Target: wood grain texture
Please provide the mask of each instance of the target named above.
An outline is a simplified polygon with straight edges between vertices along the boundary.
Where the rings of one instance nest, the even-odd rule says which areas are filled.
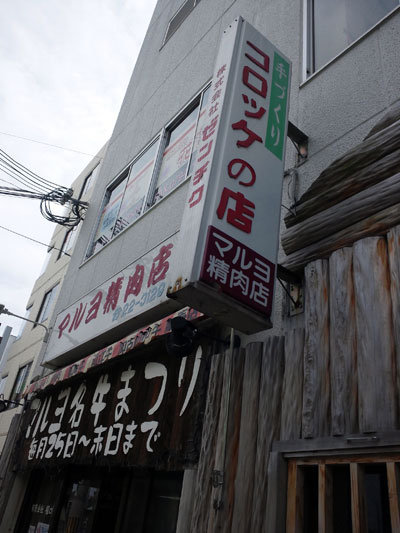
[[[304,328],[296,328],[288,331],[285,335],[285,368],[282,395],[281,424],[280,440],[292,440],[301,438],[302,409],[303,399],[303,372],[304,350]]]
[[[367,188],[352,196],[324,210],[289,228],[283,233],[281,241],[285,254],[290,254],[311,244],[319,241],[388,207],[400,202],[400,174],[397,173],[371,187]],[[397,169],[400,162],[400,151],[398,152]]]
[[[287,503],[286,499],[288,480],[288,461],[279,453],[271,452],[268,468],[268,489],[267,502],[264,522],[263,527],[260,533],[285,533],[286,529],[286,511]]]
[[[356,463],[350,463],[351,492],[352,524],[352,533],[365,533],[367,529],[365,506],[363,473],[362,466]]]
[[[353,271],[352,248],[344,248],[334,252],[329,259],[329,293],[330,315],[330,364],[331,386],[331,406],[332,434],[337,435],[356,433],[358,429],[357,404],[357,354],[355,308],[355,299],[353,281]]]
[[[223,467],[224,471],[224,482],[222,486],[218,488],[213,488],[212,501],[221,501],[222,505],[218,511],[210,508],[210,517],[208,527],[208,531],[217,531],[220,533],[230,533],[231,529],[234,500],[234,491],[238,462],[238,453],[240,429],[240,422],[242,403],[243,373],[244,373],[245,349],[236,349],[233,354],[231,370],[228,419],[227,423],[226,442],[226,450],[225,459]],[[222,428],[219,428],[219,438]]]
[[[304,360],[303,406],[302,425],[302,438],[308,438],[328,435],[330,430],[330,387],[329,364],[329,281],[328,262],[324,260],[318,260],[308,265],[305,269],[305,337]]]
[[[240,430],[237,473],[235,483],[235,492],[233,513],[232,520],[232,531],[238,532],[244,532],[249,531],[252,511],[254,482],[254,473],[256,453],[259,399],[260,391],[260,382],[262,351],[263,348],[262,343],[252,343],[246,347],[246,356],[243,382],[242,405],[240,425]]]
[[[324,464],[319,464],[318,467],[318,533],[333,533],[333,483],[331,469]]]
[[[396,204],[377,213],[344,229],[333,234],[328,237],[310,245],[287,256],[283,262],[283,266],[290,270],[298,270],[304,267],[308,263],[322,257],[326,257],[339,248],[350,246],[358,240],[371,236],[384,234],[391,228],[400,223],[400,204]]]
[[[254,486],[253,507],[251,515],[251,526],[250,531],[264,531],[265,510],[267,505],[268,483],[268,469],[271,446],[273,441],[279,439],[282,407],[282,390],[285,362],[283,337],[271,336],[264,343],[261,365],[261,374],[258,411],[258,424],[256,453],[254,475]]]
[[[354,246],[353,253],[354,283],[356,307],[359,414],[359,426],[361,432],[393,429],[397,428],[397,404],[395,388],[395,360],[390,292],[390,280],[386,240],[383,238],[371,237],[357,242]]]
[[[390,289],[392,304],[393,330],[396,355],[397,381],[398,407],[400,414],[400,226],[396,226],[390,230],[387,236],[390,274]]]
[[[306,533],[303,528],[304,486],[304,478],[302,470],[298,468],[295,461],[289,461],[288,468],[287,502],[286,517],[286,533]]]
[[[336,204],[338,199],[343,200],[395,173],[399,160],[398,151],[400,147],[400,119],[389,126],[373,135],[349,151],[343,156],[328,166],[319,176],[302,196],[295,206],[295,215],[289,213],[285,218],[286,227],[289,227],[328,207]]]
[[[365,138],[366,140],[370,137],[383,130],[400,119],[400,103],[397,103],[390,107],[390,108],[386,114],[377,122]]]
[[[400,531],[400,484],[399,469],[398,465],[394,462],[387,462],[386,465],[388,485],[388,489],[390,512],[391,520],[392,532]]]
[[[212,356],[208,389],[203,426],[202,440],[196,480],[194,496],[194,501],[190,531],[193,533],[204,533],[207,529],[209,514],[212,503],[211,500],[211,478],[214,462],[216,442],[218,427],[223,379],[224,354],[218,354]]]
[[[179,504],[178,520],[177,521],[176,533],[187,533],[190,529],[195,489],[197,471],[195,470],[186,469],[184,472],[181,496]]]
[[[8,501],[17,473],[14,467],[18,450],[18,439],[20,435],[20,430],[23,419],[22,414],[15,414],[12,418],[0,459],[0,524],[5,514],[5,510],[7,506]]]

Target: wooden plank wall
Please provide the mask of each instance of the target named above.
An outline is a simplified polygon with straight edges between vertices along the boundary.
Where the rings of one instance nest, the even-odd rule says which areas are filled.
[[[395,227],[386,236],[365,238],[348,247],[337,250],[328,257],[308,264],[305,270],[305,301],[304,328],[288,329],[284,337],[271,337],[263,343],[253,343],[232,353],[227,352],[213,357],[205,417],[202,450],[193,492],[193,510],[190,532],[207,533],[269,532],[271,515],[284,530],[284,502],[270,488],[279,476],[283,491],[287,473],[285,461],[269,452],[275,440],[295,440],[399,429],[400,345],[400,227]],[[212,470],[223,470],[223,482],[212,484]],[[352,481],[356,483],[358,473],[354,471]]]

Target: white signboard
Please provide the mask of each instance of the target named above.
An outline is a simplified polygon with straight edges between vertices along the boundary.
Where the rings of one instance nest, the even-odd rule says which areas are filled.
[[[65,310],[57,316],[46,354],[48,362],[66,353],[100,335],[168,301],[167,292],[171,257],[175,250],[177,237],[175,235],[139,259]]]
[[[217,59],[212,82],[207,125],[203,131],[202,142],[198,151],[180,233],[179,263],[174,268],[184,279],[183,287],[173,295],[176,299],[245,332],[253,332],[270,327],[276,270],[289,95],[291,69],[289,60],[264,37],[240,17],[224,33]]]

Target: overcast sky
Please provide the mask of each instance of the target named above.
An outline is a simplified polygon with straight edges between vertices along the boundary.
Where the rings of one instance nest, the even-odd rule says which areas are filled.
[[[0,57],[1,73],[0,96],[0,147],[15,159],[44,178],[68,186],[87,164],[92,157],[16,138],[11,134],[95,155],[110,136],[138,53],[157,0],[33,0],[2,0],[0,23]],[[46,248],[0,229],[0,303],[5,305],[9,311],[23,315],[33,284],[39,274],[46,255]],[[0,195],[0,225],[49,244],[55,226],[40,215],[38,200],[14,199]],[[7,324],[13,326],[13,333],[17,333],[22,321],[0,314],[0,335]],[[6,175],[0,172],[0,179],[9,179]],[[7,186],[3,180],[0,185]]]

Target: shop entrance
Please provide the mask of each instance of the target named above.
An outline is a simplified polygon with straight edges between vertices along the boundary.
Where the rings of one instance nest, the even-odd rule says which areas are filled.
[[[158,533],[175,533],[183,478],[183,472],[159,472],[152,470],[89,468],[81,467],[62,472],[37,470],[33,472],[16,530],[19,533]]]

